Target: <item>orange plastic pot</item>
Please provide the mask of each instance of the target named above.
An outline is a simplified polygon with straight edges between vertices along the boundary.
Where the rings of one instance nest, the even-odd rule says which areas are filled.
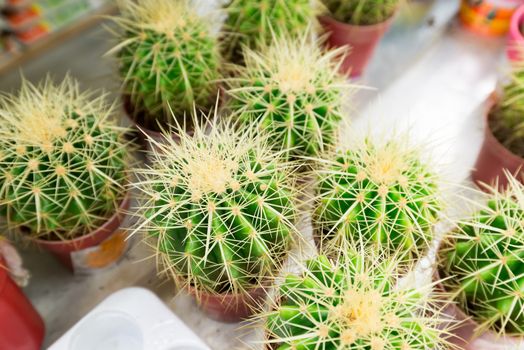
[[[3,261],[0,258],[0,349],[4,350],[37,350],[41,349],[45,331],[44,323],[41,317],[21,290],[10,277],[7,271],[3,265]]]
[[[235,323],[246,319],[253,315],[263,302],[266,296],[266,289],[262,287],[251,289],[245,293],[237,294],[230,293],[218,294],[212,294],[198,291],[192,287],[188,287],[188,293],[195,298],[200,308],[211,318],[218,321],[228,323]]]
[[[503,171],[507,171],[514,175],[521,181],[523,180],[522,173],[524,162],[523,158],[513,153],[499,142],[493,133],[490,127],[490,113],[496,102],[496,96],[492,95],[489,99],[485,116],[485,137],[475,165],[472,174],[472,179],[480,188],[485,189],[484,184],[493,185],[497,183],[499,189],[503,190],[507,187],[508,181]]]
[[[87,235],[70,240],[60,241],[54,241],[39,239],[35,240],[37,245],[50,252],[61,262],[72,271],[77,273],[90,272],[107,267],[113,264],[121,258],[126,250],[128,242],[126,241],[127,235],[119,229],[126,215],[125,212],[129,207],[130,203],[130,197],[128,193],[121,203],[119,208],[104,224],[94,231]]]
[[[373,25],[351,25],[346,23],[340,22],[329,16],[320,16],[319,21],[323,28],[323,31],[327,34],[326,45],[331,48],[348,47],[350,52],[345,58],[340,69],[340,73],[354,77],[361,76],[371,59],[376,47],[386,31],[390,28],[393,17],[381,23]]]
[[[459,13],[459,17],[462,24],[465,28],[477,34],[485,36],[503,36],[508,32],[512,16],[517,7],[522,4],[522,0],[485,0],[481,1],[467,0],[462,0]]]

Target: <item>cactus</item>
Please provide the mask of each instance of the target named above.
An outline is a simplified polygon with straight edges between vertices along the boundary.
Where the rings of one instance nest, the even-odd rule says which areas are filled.
[[[0,211],[6,216],[10,229],[21,229],[32,237],[47,239],[72,239],[88,233],[99,226],[116,211],[125,194],[127,150],[123,135],[126,130],[117,126],[109,117],[113,112],[113,108],[105,103],[105,95],[95,99],[92,92],[81,92],[76,81],[68,76],[59,84],[55,84],[49,77],[38,85],[34,85],[24,80],[18,95],[3,95],[0,100],[0,118],[2,122],[0,129]]]
[[[179,130],[180,142],[174,141],[166,135],[167,144],[159,144],[151,154],[154,167],[139,171],[145,179],[135,185],[145,197],[139,209],[146,219],[133,232],[145,232],[146,240],[156,238],[155,251],[165,270],[171,272],[182,287],[191,285],[201,292],[214,293],[243,293],[263,283],[264,278],[276,271],[287,253],[296,231],[294,227],[296,212],[295,202],[296,192],[293,185],[292,164],[282,161],[282,154],[272,152],[265,137],[256,135],[250,128],[240,132],[229,122],[218,123],[216,118],[210,121],[211,129],[208,135],[200,126],[196,128],[192,138]]]
[[[114,18],[121,30],[114,33],[120,42],[110,53],[116,53],[120,64],[120,72],[123,79],[124,92],[129,98],[134,110],[134,118],[148,128],[159,130],[159,124],[164,127],[171,122],[171,109],[178,117],[191,112],[194,104],[201,110],[213,105],[217,95],[220,63],[220,52],[216,36],[211,31],[211,22],[197,14],[195,9],[188,4],[188,0],[119,0],[122,16]]]
[[[372,25],[381,23],[392,17],[395,13],[399,5],[402,0],[322,0],[334,18],[338,21],[354,25]]]
[[[316,24],[316,16],[320,7],[316,0],[259,0],[255,1],[249,0],[231,0],[225,7],[227,18],[224,25],[225,37],[225,45],[224,49],[226,57],[242,57],[242,48],[245,47],[256,50],[267,45],[273,40],[273,36],[300,36],[310,28]]]
[[[447,290],[455,294],[464,311],[481,325],[478,331],[491,330],[496,332],[523,336],[524,330],[524,186],[508,174],[508,189],[500,193],[495,186],[487,197],[487,204],[478,209],[470,218],[461,222],[457,231],[445,243],[439,254],[439,264],[442,277],[450,277],[444,281]]]
[[[273,134],[271,139],[276,149],[287,149],[291,157],[318,155],[335,143],[338,135],[338,125],[342,118],[342,109],[344,98],[352,88],[337,72],[344,49],[324,52],[305,35],[301,40],[292,41],[287,38],[275,39],[274,44],[260,53],[250,50],[245,51],[245,67],[237,67],[239,77],[228,79],[230,102],[234,116],[249,125],[255,123],[258,128]]]
[[[519,156],[524,157],[524,105],[523,101],[524,95],[524,63],[518,63],[513,69],[510,82],[503,87],[502,97],[498,104],[492,112],[492,117],[490,121],[490,125],[496,138],[507,148]]]
[[[390,140],[381,145],[366,140],[363,144],[353,149],[340,150],[320,161],[319,168],[315,170],[317,177],[317,190],[314,221],[319,239],[322,244],[338,246],[341,241],[349,240],[355,244],[361,244],[392,252],[399,250],[404,251],[408,259],[416,259],[426,252],[433,237],[432,227],[438,218],[442,205],[436,176],[420,158],[418,152],[406,145]]]
[[[360,253],[345,253],[337,263],[332,263],[324,256],[319,256],[306,263],[302,275],[289,274],[279,288],[279,292],[272,302],[267,313],[258,316],[266,321],[267,341],[275,349],[282,350],[297,349],[399,350],[418,349],[447,349],[447,341],[439,336],[446,333],[447,327],[436,303],[436,294],[431,292],[431,286],[411,287],[395,287],[397,277],[396,258],[388,258]]]

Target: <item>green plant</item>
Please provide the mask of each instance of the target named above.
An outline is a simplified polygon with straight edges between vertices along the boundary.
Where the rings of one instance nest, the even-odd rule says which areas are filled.
[[[117,126],[115,122],[109,119],[115,109],[105,103],[105,96],[93,99],[93,93],[80,91],[78,82],[67,76],[61,84],[54,84],[49,77],[36,86],[24,80],[18,95],[3,95],[0,100],[0,119],[2,123],[0,130],[0,210],[7,218],[9,229],[20,228],[33,237],[48,239],[72,239],[88,233],[97,227],[116,211],[125,194],[127,150],[123,135],[126,130]]]
[[[291,40],[287,38],[275,38],[274,44],[260,53],[250,50],[245,51],[245,67],[237,67],[238,72],[237,77],[228,79],[230,102],[234,116],[246,124],[268,132],[272,135],[271,139],[276,149],[287,149],[291,156],[302,156],[317,155],[335,143],[338,135],[338,126],[343,116],[342,109],[344,98],[348,92],[352,90],[352,85],[348,84],[343,76],[337,73],[344,50],[323,51],[305,35],[301,40]]]
[[[492,112],[492,118],[490,118],[490,126],[497,139],[506,147],[514,153],[524,158],[524,68],[524,64],[520,63],[514,68],[511,77],[511,81],[503,87],[502,98]]]
[[[181,131],[179,143],[166,136],[166,145],[157,144],[158,149],[151,154],[153,167],[141,170],[144,179],[135,186],[146,196],[140,208],[145,220],[134,231],[145,231],[147,241],[152,237],[156,238],[156,252],[165,269],[173,273],[175,280],[183,285],[196,287],[200,292],[217,293],[240,293],[264,283],[264,278],[276,272],[285,257],[295,233],[294,225],[296,214],[296,192],[294,188],[291,164],[283,161],[281,153],[274,152],[269,148],[265,137],[256,135],[252,130],[238,131],[229,123],[213,121],[209,134],[198,126],[192,138]]]
[[[489,329],[502,333],[514,334],[522,337],[524,332],[524,186],[508,174],[509,185],[506,191],[500,192],[493,187],[487,199],[487,204],[479,209],[468,219],[461,222],[458,230],[444,244],[439,255],[440,261],[440,273],[445,277],[450,277],[444,281],[447,290],[455,294],[464,311],[481,325],[477,332]]]
[[[317,179],[317,190],[314,220],[320,242],[324,244],[338,246],[341,241],[348,240],[354,244],[361,244],[392,252],[402,250],[411,258],[421,257],[427,250],[433,237],[432,227],[437,221],[442,204],[436,176],[422,160],[417,150],[399,142],[389,141],[380,146],[366,139],[363,144],[355,148],[337,151],[323,160],[319,160],[319,167],[315,170]]]
[[[198,108],[205,109],[214,104],[218,91],[220,56],[217,39],[211,30],[211,21],[199,16],[187,0],[119,0],[122,16],[113,19],[121,29],[114,33],[120,42],[109,53],[116,53],[118,57],[125,95],[129,98],[134,110],[134,118],[149,128],[159,130],[159,123],[163,126],[169,125],[173,111],[177,117],[192,112],[194,103]]]
[[[301,275],[291,274],[287,276],[279,288],[279,292],[272,300],[270,311],[259,316],[266,320],[267,342],[275,349],[281,350],[296,349],[312,350],[317,349],[384,350],[448,349],[447,341],[440,337],[447,332],[448,325],[436,304],[436,294],[429,285],[418,287],[396,286],[397,274],[397,261],[393,258],[386,258],[382,256],[343,252],[337,263],[332,263],[324,256],[319,256],[307,262]]]
[[[312,26],[316,25],[316,16],[319,9],[319,5],[316,0],[259,0],[255,1],[249,0],[231,0],[225,7],[227,18],[224,25],[225,37],[225,48],[226,56],[233,57],[242,57],[242,48],[246,47],[253,50],[257,50],[262,47],[269,45],[275,36],[279,37],[283,34],[287,36],[301,36]]]
[[[342,22],[354,25],[371,25],[383,22],[393,16],[402,0],[322,0],[334,18],[341,22]]]

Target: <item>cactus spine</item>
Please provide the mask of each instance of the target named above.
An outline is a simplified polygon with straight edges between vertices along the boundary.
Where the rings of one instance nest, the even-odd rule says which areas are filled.
[[[134,109],[134,118],[151,129],[159,129],[159,123],[163,126],[169,125],[172,117],[171,109],[177,117],[191,113],[194,104],[199,108],[204,109],[212,106],[217,96],[220,60],[217,38],[211,33],[211,23],[197,14],[187,0],[120,0],[121,16],[114,19],[121,29],[116,35],[120,43],[110,52],[116,52],[119,60],[121,75],[123,79],[124,92],[130,99]]]
[[[61,84],[55,84],[48,78],[36,86],[24,80],[17,96],[3,95],[0,101],[0,117],[2,124],[0,131],[0,180],[0,210],[6,216],[10,229],[24,227],[31,236],[47,239],[71,239],[85,234],[96,228],[117,209],[124,195],[126,161],[128,157],[123,136],[124,130],[109,119],[114,109],[103,101],[105,96],[93,99],[91,92],[81,92],[78,83],[67,76]]]
[[[435,349],[447,349],[447,342],[439,337],[446,332],[446,327],[441,327],[443,319],[440,314],[430,286],[408,288],[395,286],[397,276],[395,259],[357,253],[345,253],[337,263],[332,263],[324,256],[319,256],[307,262],[301,275],[290,274],[286,277],[268,312],[260,316],[267,321],[268,341],[277,350],[300,349],[396,350]]]
[[[323,160],[317,170],[317,193],[314,220],[320,241],[324,244],[338,246],[341,240],[348,240],[355,244],[363,244],[394,252],[401,249],[409,259],[419,257],[426,252],[433,237],[432,227],[437,220],[441,207],[436,176],[420,158],[418,152],[406,146],[392,141],[379,145],[367,140],[356,149],[340,150]]]
[[[464,311],[481,325],[479,330],[491,329],[493,331],[521,336],[524,334],[524,188],[514,177],[508,175],[508,189],[504,192],[500,192],[494,187],[489,195],[486,206],[478,210],[468,219],[460,223],[460,229],[444,245],[440,253],[440,271],[443,277],[451,277],[445,281],[447,289],[455,294]]]
[[[251,288],[259,286],[267,276],[276,272],[285,257],[295,232],[294,224],[296,212],[295,197],[290,164],[282,161],[281,154],[272,152],[264,138],[256,135],[250,130],[238,131],[230,124],[213,121],[210,134],[206,134],[202,128],[197,128],[193,137],[180,133],[181,140],[179,144],[169,138],[167,145],[158,145],[159,149],[151,154],[155,167],[141,170],[144,180],[136,185],[145,196],[141,209],[146,219],[135,231],[142,230],[150,237],[156,237],[156,252],[165,269],[173,273],[177,282],[195,287],[202,292],[215,293],[241,293]]]
[[[322,0],[325,5],[334,17],[338,21],[355,25],[374,25],[385,21],[393,16],[399,5],[402,0]]]
[[[238,78],[229,79],[229,93],[231,97],[231,106],[235,116],[248,125],[255,124],[258,129],[268,132],[272,135],[271,139],[276,149],[287,149],[292,157],[317,155],[335,143],[338,135],[338,125],[342,118],[342,109],[344,98],[352,88],[337,72],[343,50],[324,52],[305,35],[301,40],[291,40],[287,38],[275,39],[274,44],[260,53],[248,49],[245,53],[246,67],[238,67]]]

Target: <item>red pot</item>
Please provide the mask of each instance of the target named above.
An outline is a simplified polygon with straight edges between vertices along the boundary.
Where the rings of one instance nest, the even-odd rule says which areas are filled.
[[[266,296],[266,289],[262,287],[252,289],[246,293],[238,294],[229,293],[223,294],[211,294],[198,291],[194,287],[189,287],[187,292],[195,298],[200,308],[211,318],[220,322],[233,323],[239,322],[246,319],[255,314],[257,309],[263,302]]]
[[[3,265],[3,261],[0,260],[0,349],[11,350],[37,350],[41,349],[45,331],[44,322],[25,295],[9,276],[7,271]]]
[[[483,183],[489,185],[498,184],[499,189],[504,190],[507,186],[508,182],[504,170],[508,171],[521,181],[523,180],[522,175],[522,168],[524,164],[524,159],[513,153],[500,143],[491,130],[489,120],[491,111],[496,102],[496,96],[491,95],[485,117],[485,138],[472,173],[472,178],[479,187],[484,188]]]
[[[129,208],[130,202],[130,197],[128,193],[124,199],[116,213],[101,226],[90,234],[70,240],[62,241],[54,241],[39,239],[35,240],[39,246],[51,252],[60,261],[67,267],[74,272],[91,272],[95,270],[110,266],[120,259],[125,252],[128,244],[126,232],[119,229],[126,215],[124,212]]]
[[[361,75],[368,64],[377,45],[386,31],[388,30],[394,18],[392,17],[381,23],[373,25],[365,25],[361,26],[348,24],[340,22],[328,16],[320,16],[319,20],[325,32],[328,33],[326,44],[331,48],[346,47],[350,47],[350,52],[343,62],[340,70],[342,74],[350,75],[352,77],[357,77]]]

